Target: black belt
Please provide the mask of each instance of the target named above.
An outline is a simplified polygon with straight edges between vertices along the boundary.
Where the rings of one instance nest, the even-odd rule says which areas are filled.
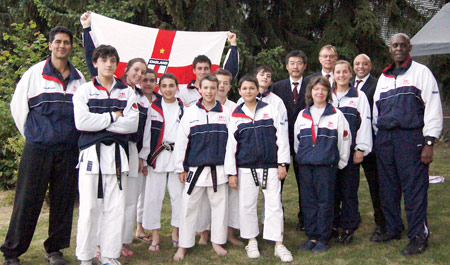
[[[115,143],[115,157],[116,171],[116,175],[120,191],[121,189],[122,191],[121,174],[121,163],[120,146],[117,142],[111,141],[108,141],[104,142],[99,142],[95,144],[96,149],[99,167],[98,190],[98,195],[97,197],[101,199],[104,198],[102,183],[102,175],[100,161],[100,147],[101,143],[108,145]]]
[[[153,165],[155,162],[157,158],[161,153],[163,150],[172,151],[174,150],[174,143],[164,142],[154,151],[149,160],[149,165]]]
[[[205,166],[199,166],[196,171],[195,174],[194,173],[192,177],[192,172],[189,172],[189,174],[187,182],[190,183],[187,193],[189,195],[191,194],[193,189],[194,189],[196,183]],[[210,166],[211,170],[211,175],[213,184],[213,188],[214,192],[217,192],[217,173],[216,166]]]
[[[268,174],[268,168],[264,168],[263,171],[262,189],[266,189]],[[252,168],[250,169],[256,186],[259,186],[259,182],[258,177],[256,171],[256,169]]]

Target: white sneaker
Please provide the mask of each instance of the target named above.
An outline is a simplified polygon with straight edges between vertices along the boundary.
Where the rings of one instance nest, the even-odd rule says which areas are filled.
[[[293,257],[290,251],[283,245],[278,245],[280,246],[275,246],[275,248],[274,255],[278,257],[279,257],[282,262],[291,262],[293,261]]]
[[[245,248],[246,251],[249,258],[254,259],[258,258],[260,257],[260,253],[258,249],[258,242],[255,240],[251,240],[253,241],[249,241],[248,245]]]
[[[92,258],[91,260],[87,260],[81,261],[80,265],[93,265],[92,261],[93,263]]]
[[[112,258],[100,257],[99,262],[99,264],[104,265],[121,265],[121,263],[116,259]]]

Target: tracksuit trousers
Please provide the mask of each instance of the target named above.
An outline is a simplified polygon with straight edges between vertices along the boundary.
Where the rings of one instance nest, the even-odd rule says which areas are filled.
[[[405,208],[408,224],[408,238],[411,239],[423,232],[427,238],[429,234],[427,222],[427,207],[429,180],[429,166],[421,162],[421,154],[424,144],[424,138],[421,128],[408,130],[404,129],[379,130],[376,138],[377,162],[380,184],[381,205],[386,219],[386,228],[389,235],[397,235],[401,233],[404,228],[401,217],[401,198],[403,192]]]
[[[300,179],[302,183],[301,190],[302,210],[304,218],[306,235],[311,239],[317,240],[324,243],[327,243],[330,237],[332,229],[334,212],[335,188],[336,178],[338,169],[337,166],[323,166],[299,165]]]

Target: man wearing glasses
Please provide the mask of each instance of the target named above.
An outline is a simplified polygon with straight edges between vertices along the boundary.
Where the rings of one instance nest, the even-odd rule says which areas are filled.
[[[334,80],[332,71],[333,67],[337,60],[338,56],[336,48],[333,45],[329,44],[322,47],[319,52],[319,61],[322,67],[322,69],[320,72],[314,73],[306,77],[307,80],[311,80],[311,78],[316,76],[320,76],[320,75],[325,77],[329,80],[331,85],[332,85]]]

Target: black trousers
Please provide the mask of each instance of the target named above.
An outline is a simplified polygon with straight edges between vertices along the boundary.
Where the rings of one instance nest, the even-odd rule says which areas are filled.
[[[370,152],[363,160],[361,164],[364,170],[365,175],[368,183],[371,199],[374,211],[374,220],[376,225],[385,228],[385,219],[384,215],[382,211],[380,199],[380,188],[377,168],[376,155],[374,151]]]
[[[13,210],[6,239],[1,249],[6,259],[16,258],[26,252],[31,242],[43,203],[48,186],[49,188],[50,211],[49,222],[48,237],[44,244],[46,252],[49,253],[65,248],[69,247],[71,234],[74,203],[77,193],[77,173],[76,166],[78,158],[78,150],[74,148],[64,151],[54,151],[38,148],[27,143],[26,142],[22,155],[19,169]]]

